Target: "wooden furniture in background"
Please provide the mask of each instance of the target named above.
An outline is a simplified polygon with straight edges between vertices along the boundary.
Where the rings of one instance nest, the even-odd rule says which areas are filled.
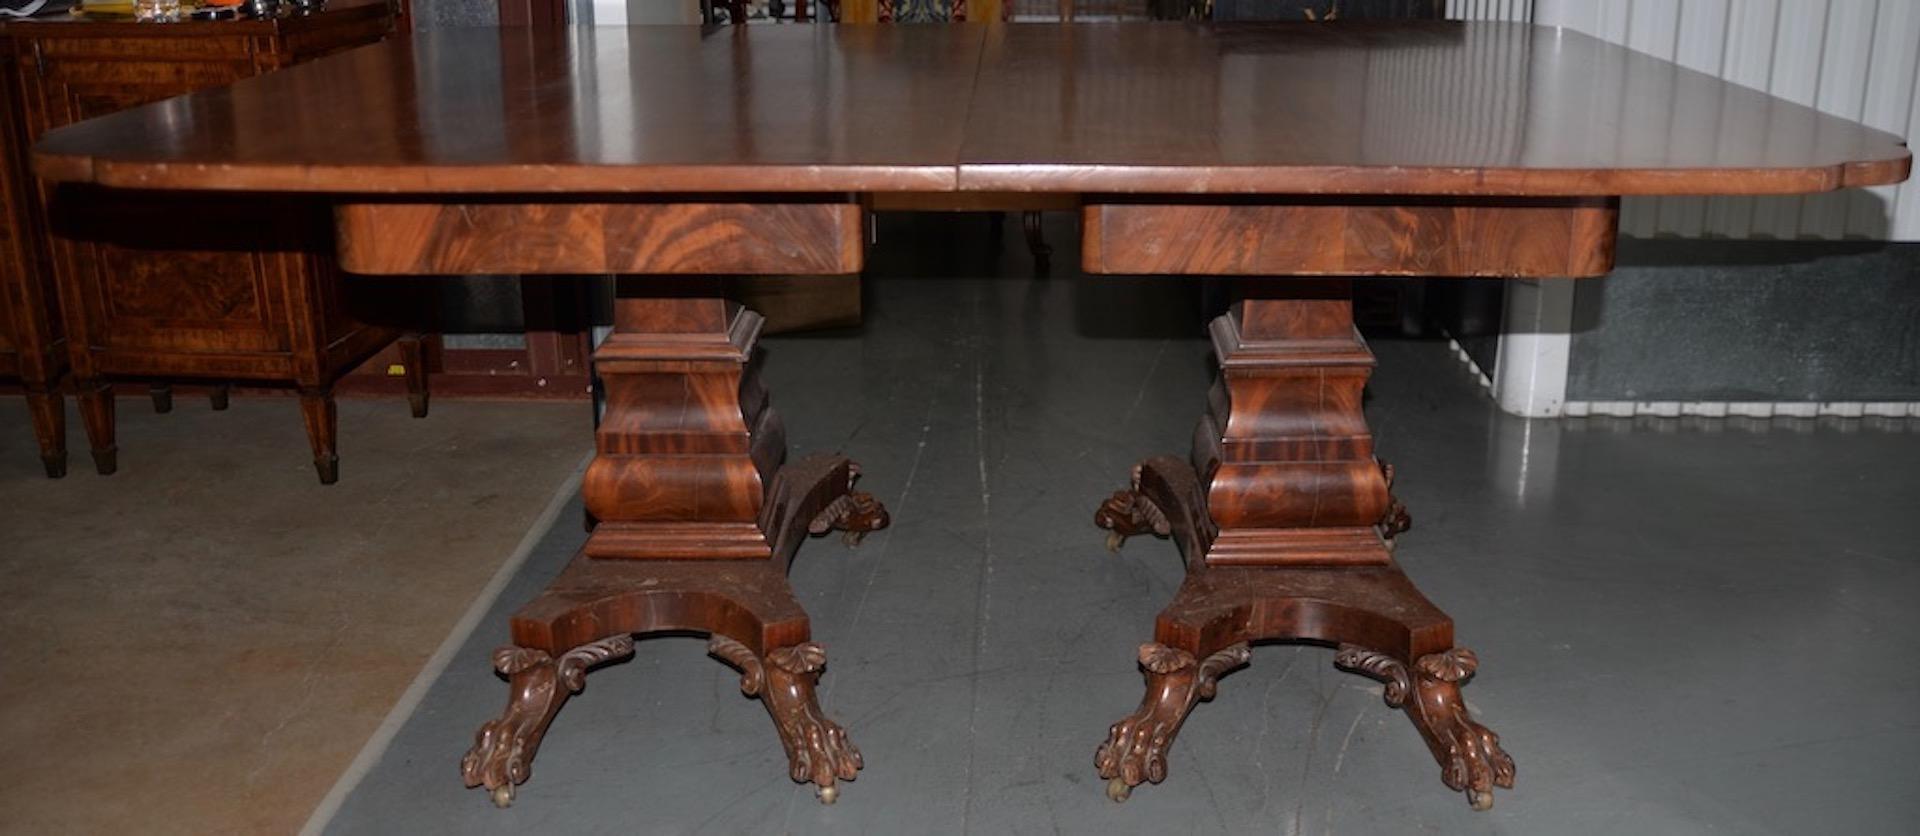
[[[49,476],[64,471],[64,416],[52,384],[58,369],[48,358],[64,342],[96,468],[104,475],[117,469],[112,382],[122,377],[152,380],[155,409],[171,409],[170,380],[247,381],[296,386],[320,481],[337,479],[336,422],[331,387],[335,379],[400,337],[414,415],[426,414],[424,362],[418,335],[356,320],[344,305],[332,256],[326,202],[237,195],[214,198],[31,187],[23,167],[4,171],[13,295],[27,304],[11,312],[15,332],[38,344],[14,354],[29,395]],[[155,24],[62,17],[9,21],[0,28],[10,58],[6,71],[7,158],[20,162],[25,143],[54,128],[160,99],[221,85],[378,40],[392,30],[391,9],[381,0],[338,0],[319,12],[276,19]],[[44,315],[48,284],[57,284],[65,336]],[[216,388],[214,408],[224,407],[224,389]]]
[[[1186,716],[1260,640],[1337,644],[1336,665],[1379,679],[1428,744],[1445,783],[1483,810],[1514,777],[1513,762],[1458,694],[1479,660],[1454,642],[1453,624],[1401,571],[1395,546],[1407,524],[1360,408],[1373,357],[1353,329],[1346,277],[1443,271],[1505,277],[1596,275],[1610,267],[1617,195],[1793,193],[1892,183],[1906,178],[1912,158],[1899,138],[1571,32],[1498,22],[1360,26],[1141,26],[631,28],[580,33],[440,32],[60,130],[41,142],[34,161],[42,176],[105,186],[326,193],[343,206],[342,246],[397,269],[529,257],[522,242],[537,239],[539,263],[597,272],[616,264],[637,273],[840,270],[859,259],[859,195],[1048,192],[1085,203],[1087,269],[1238,277],[1241,300],[1210,327],[1221,371],[1188,457],[1149,458],[1094,518],[1119,538],[1143,532],[1173,537],[1186,556],[1187,578],[1138,655],[1148,686],[1139,710],[1113,726],[1095,757],[1113,798],[1167,777],[1167,752]],[[629,653],[633,634],[685,628],[713,633],[711,652],[743,670],[742,688],[766,696],[796,781],[816,782],[825,801],[865,762],[814,701],[824,657],[783,575],[801,534],[879,527],[886,512],[851,488],[853,467],[839,456],[783,465],[782,431],[750,366],[759,317],[723,300],[713,280],[662,279],[630,283],[599,361],[608,378],[608,414],[582,491],[601,525],[560,579],[512,619],[513,642],[493,659],[512,680],[507,710],[482,728],[462,772],[504,802],[527,777],[542,734],[591,666]],[[363,92],[384,102],[450,104],[448,92],[412,82],[488,61],[496,51],[527,56],[529,72],[504,81],[540,90],[542,108],[488,111],[456,125],[422,122],[411,107],[347,107],[302,91],[339,89],[382,67],[395,84]],[[385,223],[366,192],[405,193],[404,203],[438,205],[428,237]],[[632,141],[609,147],[575,131],[595,124],[637,125]],[[630,55],[635,67],[581,79],[587,55]],[[327,109],[324,135],[287,127],[296,113]],[[499,212],[516,219],[511,227],[440,222]],[[1596,103],[1630,95],[1634,119]],[[1720,131],[1721,124],[1766,125],[1766,131]]]
[[[52,479],[64,476],[67,469],[64,399],[60,389],[68,368],[67,345],[58,305],[58,297],[41,218],[40,193],[27,165],[28,134],[18,102],[18,73],[13,41],[0,36],[0,156],[0,209],[7,223],[0,223],[0,378],[16,378],[21,381],[46,475]]]

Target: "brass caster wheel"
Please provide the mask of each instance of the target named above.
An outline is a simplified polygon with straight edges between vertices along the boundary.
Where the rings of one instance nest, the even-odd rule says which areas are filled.
[[[1107,782],[1106,793],[1109,799],[1117,803],[1125,802],[1130,796],[1132,788],[1120,777],[1116,777]]]
[[[1482,812],[1490,810],[1494,805],[1493,793],[1489,791],[1474,790],[1468,789],[1467,794],[1470,805],[1473,810]]]
[[[510,807],[515,797],[515,787],[509,783],[493,788],[490,792],[490,798],[493,804],[498,808],[504,809]]]
[[[831,805],[835,803],[839,795],[839,789],[837,785],[830,785],[828,786],[821,786],[816,788],[816,794],[820,802],[824,805]]]
[[[1126,536],[1116,531],[1109,531],[1106,540],[1106,549],[1111,553],[1116,553],[1120,552],[1127,538]]]
[[[866,533],[865,531],[848,530],[843,532],[841,539],[844,545],[850,548],[858,547],[862,542]]]

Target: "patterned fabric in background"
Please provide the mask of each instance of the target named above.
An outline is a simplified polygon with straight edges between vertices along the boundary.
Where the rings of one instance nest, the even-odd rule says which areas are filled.
[[[879,23],[964,23],[966,19],[966,0],[879,0]],[[1012,19],[1013,2],[1000,2],[1000,4],[989,4],[989,13],[993,13],[993,6],[998,6],[1001,20]]]
[[[965,0],[880,0],[879,22],[924,23],[961,22],[966,20]]]

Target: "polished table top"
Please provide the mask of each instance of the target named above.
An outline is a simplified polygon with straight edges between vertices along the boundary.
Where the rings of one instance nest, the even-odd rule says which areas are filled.
[[[374,193],[977,191],[1535,195],[1794,193],[1897,182],[1906,176],[1911,157],[1901,138],[1569,31],[1521,24],[1447,22],[1381,25],[1042,24],[997,26],[781,26],[443,30],[371,46],[217,89],[138,108],[51,132],[36,148],[36,169],[48,178],[127,187]]]

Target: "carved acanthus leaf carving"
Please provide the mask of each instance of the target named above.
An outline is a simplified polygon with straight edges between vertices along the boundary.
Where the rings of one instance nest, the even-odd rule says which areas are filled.
[[[602,639],[574,648],[563,654],[557,661],[559,680],[572,692],[578,693],[584,686],[584,677],[587,669],[611,660],[631,656],[634,652],[634,641],[631,635],[623,634]]]
[[[741,671],[740,686],[743,693],[748,696],[757,696],[764,686],[764,670],[758,657],[744,644],[727,636],[715,634],[710,637],[709,652],[732,665]]]
[[[1251,658],[1250,647],[1247,643],[1238,643],[1212,654],[1200,664],[1197,679],[1200,699],[1211,700],[1216,694],[1218,678],[1231,670],[1247,664]]]
[[[1411,677],[1407,667],[1401,660],[1387,654],[1352,645],[1340,645],[1334,660],[1337,667],[1358,672],[1384,683],[1384,699],[1389,706],[1397,708],[1405,704],[1412,687]]]
[[[824,668],[826,661],[825,651],[819,644],[812,642],[804,642],[793,646],[776,649],[767,657],[770,663],[789,673],[797,675],[801,674],[816,673]]]
[[[1454,648],[1443,652],[1424,656],[1417,660],[1416,665],[1423,676],[1447,683],[1459,683],[1471,676],[1477,669],[1477,655],[1467,648]]]
[[[1141,644],[1138,653],[1139,661],[1142,667],[1152,673],[1165,675],[1194,666],[1196,662],[1195,656],[1185,651],[1156,643]]]

